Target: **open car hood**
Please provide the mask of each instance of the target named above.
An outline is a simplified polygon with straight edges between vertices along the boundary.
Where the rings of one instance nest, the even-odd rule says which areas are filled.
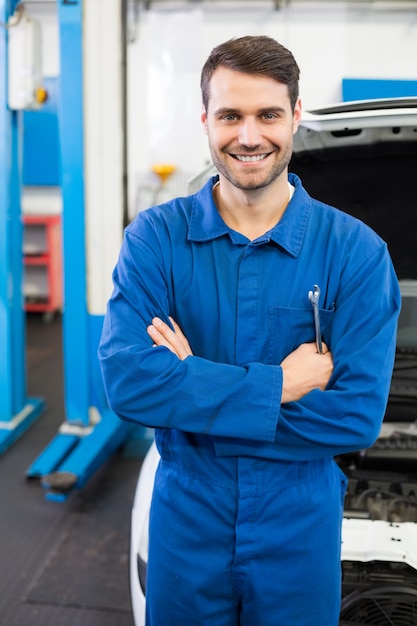
[[[368,144],[378,141],[402,141],[406,139],[417,141],[417,97],[415,98],[406,98],[367,100],[342,103],[333,105],[327,107],[303,112],[302,119],[299,129],[294,138],[294,152],[324,148],[337,145],[349,145]]]
[[[399,322],[396,365],[392,381],[390,400],[386,416],[388,420],[409,422],[417,420],[417,175],[417,98],[398,98],[349,102],[305,112],[298,131],[294,138],[294,149],[290,170],[299,175],[304,186],[311,195],[360,219],[373,228],[387,243],[400,282],[403,304]]]

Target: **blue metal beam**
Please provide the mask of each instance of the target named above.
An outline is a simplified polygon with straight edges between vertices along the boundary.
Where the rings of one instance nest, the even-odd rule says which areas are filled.
[[[28,427],[43,411],[43,402],[40,398],[26,399],[25,328],[25,319],[22,288],[23,270],[21,205],[20,201],[21,189],[21,116],[19,112],[9,110],[7,99],[7,75],[8,53],[7,45],[8,31],[3,27],[0,31],[0,216],[0,343],[2,347],[0,351],[0,453],[4,452]],[[6,24],[14,6],[15,2],[0,0],[0,21]]]
[[[13,132],[12,115],[7,107],[7,34],[5,29],[0,29],[0,161],[1,165],[0,172],[0,343],[3,347],[0,351],[0,377],[1,419],[4,420],[13,414],[12,379],[12,337],[10,307],[10,291],[9,278],[10,256],[9,250],[10,190],[12,163],[12,152]],[[0,0],[0,21],[7,23],[10,3]]]
[[[89,373],[86,262],[84,186],[83,92],[82,1],[74,0],[70,3],[61,1],[58,6],[61,68],[60,83],[59,126],[62,163],[63,229],[64,287],[64,315],[63,320],[64,366],[66,415],[67,421],[88,425],[89,419]]]
[[[66,422],[61,426],[56,436],[29,468],[26,473],[31,477],[38,477],[46,491],[46,499],[63,501],[74,488],[81,488],[101,464],[125,441],[132,427],[121,421],[108,409],[97,356],[98,341],[101,331],[103,316],[88,315],[87,287],[87,258],[85,228],[86,215],[84,181],[83,83],[83,21],[82,0],[61,0],[58,4],[61,70],[60,79],[60,103],[58,109],[61,156],[63,211],[64,310],[63,321],[64,381]]]

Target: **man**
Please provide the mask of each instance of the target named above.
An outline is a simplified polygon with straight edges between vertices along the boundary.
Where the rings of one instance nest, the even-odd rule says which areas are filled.
[[[340,550],[345,478],[333,460],[334,455],[371,446],[378,435],[387,400],[395,347],[395,331],[400,302],[398,285],[385,243],[363,223],[310,197],[296,176],[287,174],[293,139],[302,113],[298,90],[299,69],[291,53],[271,38],[248,36],[226,42],[213,50],[202,71],[203,124],[218,173],[197,194],[145,210],[128,226],[114,277],[114,290],[105,319],[100,354],[110,407],[123,419],[153,427],[161,460],[156,476],[150,523],[150,542],[147,578],[147,626],[337,626],[340,606]],[[310,293],[318,290],[323,353],[318,352]]]

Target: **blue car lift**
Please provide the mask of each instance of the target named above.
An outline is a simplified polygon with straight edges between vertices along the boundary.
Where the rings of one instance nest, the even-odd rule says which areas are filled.
[[[71,491],[82,487],[101,464],[109,458],[124,442],[130,433],[132,427],[118,419],[107,406],[97,354],[103,316],[90,314],[88,308],[87,282],[86,220],[84,175],[85,170],[83,88],[83,0],[61,0],[57,3],[59,23],[61,72],[60,77],[60,100],[58,112],[61,153],[63,212],[64,303],[63,326],[65,410],[66,419],[51,442],[27,470],[27,476],[40,478],[47,500],[61,501],[66,499]]]
[[[21,217],[20,193],[21,189],[20,172],[20,135],[21,113],[8,109],[7,94],[7,28],[0,28],[0,347],[0,454],[6,451],[9,447],[43,412],[44,403],[41,398],[26,398],[26,372],[25,317],[22,292],[23,270],[22,245],[23,233]],[[0,0],[0,23],[6,24],[16,3],[10,1]]]

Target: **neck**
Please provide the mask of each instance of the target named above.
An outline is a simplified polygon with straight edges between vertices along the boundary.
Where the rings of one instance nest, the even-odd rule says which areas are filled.
[[[220,175],[219,183],[213,189],[214,199],[219,213],[224,221],[229,227],[245,236],[252,241],[259,237],[272,228],[280,221],[289,201],[289,193],[287,172],[285,172],[273,184],[265,188],[247,191],[236,188]]]

